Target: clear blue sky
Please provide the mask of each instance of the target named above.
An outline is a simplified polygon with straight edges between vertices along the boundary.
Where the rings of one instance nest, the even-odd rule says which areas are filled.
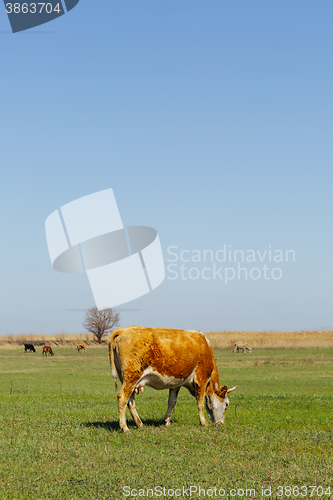
[[[83,331],[83,310],[94,303],[86,276],[59,274],[51,268],[43,226],[48,215],[65,203],[106,188],[112,187],[125,225],[150,225],[158,230],[167,265],[169,245],[188,250],[220,249],[229,244],[235,249],[295,249],[296,261],[281,264],[282,279],[232,280],[226,285],[222,279],[173,280],[167,278],[155,291],[118,309],[135,309],[121,312],[121,325],[135,324],[208,330],[235,329],[306,329],[333,326],[332,164],[333,2],[241,0],[117,0],[81,1],[71,12],[52,22],[26,32],[11,34],[4,7],[0,6],[1,128],[1,228],[0,333]],[[203,264],[191,263],[201,271]]]

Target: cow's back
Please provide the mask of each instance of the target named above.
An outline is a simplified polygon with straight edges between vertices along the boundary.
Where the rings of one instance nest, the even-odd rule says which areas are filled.
[[[162,377],[166,376],[184,380],[199,366],[209,377],[214,367],[214,363],[210,347],[205,336],[199,332],[190,332],[182,330],[157,328],[156,329],[135,326],[117,329],[113,332],[111,340],[115,353],[115,363],[118,373],[122,374],[121,378],[130,376],[134,379],[140,377],[142,373],[149,368],[159,373]]]

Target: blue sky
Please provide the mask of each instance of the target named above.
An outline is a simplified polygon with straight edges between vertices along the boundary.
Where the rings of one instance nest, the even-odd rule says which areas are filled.
[[[60,274],[52,269],[45,240],[44,223],[49,214],[67,202],[103,189],[113,188],[124,225],[148,225],[158,230],[167,266],[168,246],[191,250],[218,249],[230,244],[233,249],[295,249],[296,261],[281,264],[283,275],[280,280],[233,280],[226,285],[223,280],[172,280],[167,278],[156,290],[122,307],[121,318],[121,325],[135,324],[208,330],[236,329],[255,330],[322,328],[332,326],[332,168],[333,6],[331,2],[267,1],[128,0],[92,2],[81,0],[75,9],[55,21],[22,33],[12,34],[4,8],[0,9],[1,121],[1,178],[0,191],[2,246],[0,333],[83,331],[81,311],[94,304],[86,276]]]

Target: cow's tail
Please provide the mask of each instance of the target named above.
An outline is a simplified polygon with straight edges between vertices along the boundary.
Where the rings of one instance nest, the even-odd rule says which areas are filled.
[[[114,360],[114,352],[115,342],[119,334],[116,329],[111,335],[110,333],[109,342],[109,355],[111,371],[112,377],[114,378],[115,386],[115,390],[117,390],[117,373]]]

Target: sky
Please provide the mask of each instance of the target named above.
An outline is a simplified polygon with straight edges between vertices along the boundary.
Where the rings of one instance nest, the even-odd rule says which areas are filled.
[[[54,210],[81,197],[112,187],[124,225],[151,226],[159,232],[167,276],[161,285],[146,295],[118,307],[122,326],[137,324],[146,326],[212,330],[284,330],[319,329],[333,326],[332,307],[332,174],[333,3],[329,2],[280,1],[172,0],[81,0],[75,8],[55,21],[13,35],[4,7],[0,7],[0,69],[1,178],[0,185],[1,229],[0,334],[82,332],[84,311],[95,303],[86,275],[57,273],[52,267],[45,238],[45,220]],[[244,261],[220,262],[224,251],[243,250]],[[257,256],[255,261],[244,260],[251,254]],[[238,279],[238,264],[245,268]],[[286,263],[286,250],[292,250]]]

